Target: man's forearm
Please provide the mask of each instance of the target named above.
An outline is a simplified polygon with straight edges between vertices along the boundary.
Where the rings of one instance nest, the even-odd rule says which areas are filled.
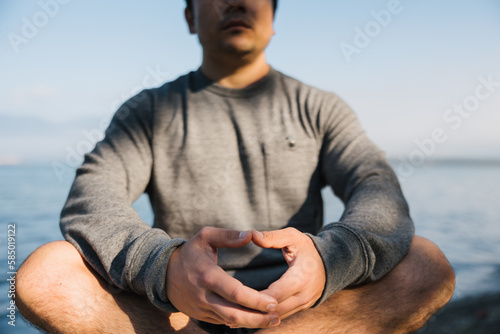
[[[325,264],[327,275],[327,281],[325,291],[320,301],[324,301],[331,294],[348,286],[378,279],[394,267],[408,251],[414,232],[414,226],[409,214],[409,210],[395,174],[386,159],[383,152],[367,138],[352,110],[340,101],[332,113],[336,117],[331,117],[325,129],[321,169],[326,180],[332,187],[335,193],[345,203],[345,210],[339,222],[326,225],[318,236],[311,236]]]

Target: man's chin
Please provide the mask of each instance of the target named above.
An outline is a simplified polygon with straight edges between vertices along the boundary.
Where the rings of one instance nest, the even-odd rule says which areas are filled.
[[[220,45],[220,50],[221,50],[228,53],[234,54],[247,55],[255,52],[256,50],[255,44],[251,42],[247,41],[242,41],[237,39],[233,39],[231,40],[222,42]]]

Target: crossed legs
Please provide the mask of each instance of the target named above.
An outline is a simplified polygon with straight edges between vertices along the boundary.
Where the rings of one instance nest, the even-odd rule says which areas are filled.
[[[205,333],[183,313],[167,314],[157,309],[144,297],[118,290],[108,284],[91,270],[74,247],[65,241],[58,241],[41,246],[28,258],[18,271],[16,304],[23,315],[35,325],[51,333]],[[454,286],[454,274],[446,258],[436,245],[424,238],[415,237],[408,254],[395,268],[379,281],[354,288],[343,290],[333,295],[317,308],[306,310],[284,320],[280,326],[258,331],[263,334],[315,331],[319,333],[406,333],[420,328],[429,317],[450,299]]]

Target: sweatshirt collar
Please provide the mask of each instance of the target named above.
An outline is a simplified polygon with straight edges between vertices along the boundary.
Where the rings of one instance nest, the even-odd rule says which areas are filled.
[[[266,92],[271,87],[278,77],[278,72],[271,67],[268,73],[260,80],[248,87],[239,89],[225,87],[215,82],[204,75],[200,67],[196,72],[192,72],[190,85],[192,90],[196,92],[203,90],[213,93],[220,96],[232,98],[248,98]]]

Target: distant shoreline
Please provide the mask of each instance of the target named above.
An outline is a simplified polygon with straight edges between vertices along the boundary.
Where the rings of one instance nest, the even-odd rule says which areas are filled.
[[[461,158],[436,158],[434,159],[429,159],[424,162],[422,166],[416,166],[415,168],[417,169],[421,167],[430,166],[487,166],[500,167],[500,159],[489,158],[479,159],[471,158],[473,159]],[[391,164],[391,165],[396,166],[400,164],[400,162],[397,158],[389,157],[388,160]]]
[[[417,169],[422,167],[431,166],[473,166],[500,167],[500,158],[470,158],[472,159],[464,158],[436,158],[432,159],[429,159],[425,161],[422,166],[414,167]],[[59,160],[43,161],[23,161],[19,159],[14,160],[12,159],[3,159],[0,156],[0,167],[7,167],[26,166],[30,167],[34,166],[45,167],[50,167],[51,163]],[[398,165],[401,161],[396,158],[392,157],[388,157],[388,161],[390,162],[393,167]]]

